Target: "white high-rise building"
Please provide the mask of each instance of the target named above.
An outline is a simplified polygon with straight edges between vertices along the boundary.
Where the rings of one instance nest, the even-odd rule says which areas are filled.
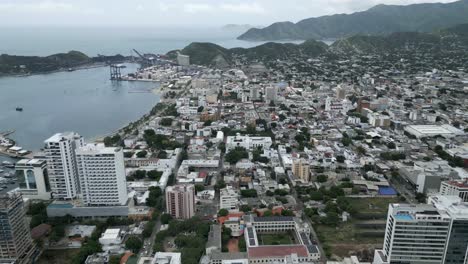
[[[188,219],[194,216],[195,212],[195,190],[194,185],[177,185],[173,186],[168,186],[166,189],[166,209],[168,214],[175,218],[182,219]]]
[[[44,150],[46,158],[52,194],[53,197],[57,199],[75,199],[79,191],[79,184],[78,180],[75,156],[75,150],[84,145],[84,139],[79,134],[72,132],[67,132],[63,133],[58,133],[46,140]]]
[[[452,195],[460,197],[464,202],[468,202],[468,181],[464,180],[460,180],[458,181],[445,181],[441,183],[440,192],[441,195]]]
[[[383,249],[375,251],[374,260],[373,264],[389,264],[394,263],[417,264],[430,264],[467,263],[468,229],[468,203],[463,203],[459,197],[453,196],[434,196],[429,198],[429,204],[425,205],[391,204],[389,208],[385,235]]]
[[[122,148],[106,147],[102,144],[88,144],[76,150],[76,157],[81,194],[82,203],[86,206],[113,206],[126,205],[128,198],[126,186],[126,181],[123,152]]]

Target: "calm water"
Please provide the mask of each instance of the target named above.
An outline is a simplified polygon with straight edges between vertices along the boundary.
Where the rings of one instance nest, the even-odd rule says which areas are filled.
[[[0,131],[17,130],[11,137],[21,146],[27,149],[34,150],[41,148],[45,139],[57,132],[73,130],[89,139],[115,130],[147,113],[159,100],[159,95],[144,93],[132,93],[132,91],[154,88],[155,84],[145,83],[110,83],[108,68],[102,68],[24,77],[12,77],[0,78]],[[171,50],[180,49],[195,41],[216,43],[228,48],[237,47],[251,47],[264,43],[240,41],[235,38],[244,32],[226,31],[215,28],[173,28],[169,29],[155,28],[1,28],[1,38],[0,53],[43,56],[71,50],[81,51],[91,56],[99,54],[111,55],[118,54],[130,55],[133,48],[143,53],[165,53]],[[23,113],[15,111],[16,107],[24,107]],[[136,64],[126,69],[133,72],[136,68]]]
[[[240,47],[251,47],[259,45],[266,42],[250,42],[237,40],[236,37],[242,34],[242,31],[228,31],[217,28],[1,28],[2,40],[0,47],[0,53],[23,55],[33,55],[44,56],[61,52],[66,52],[70,50],[78,50],[90,56],[96,56],[97,54],[110,55],[118,54],[131,55],[131,50],[135,49],[142,53],[151,53],[164,54],[172,50],[183,48],[192,42],[210,42],[215,43],[227,48]],[[294,43],[299,43],[302,41],[297,41]]]
[[[110,82],[109,77],[109,69],[105,67],[91,69],[32,76],[26,77],[10,77],[0,78],[0,131],[11,130],[17,130],[10,137],[16,141],[18,145],[31,150],[37,150],[43,147],[43,141],[56,132],[75,131],[88,139],[111,132],[137,119],[150,110],[159,100],[159,95],[152,92],[137,93],[140,91],[146,91],[158,87],[156,83],[133,82]],[[135,71],[138,65],[128,65],[126,71]],[[15,107],[24,107],[24,112],[16,112]]]

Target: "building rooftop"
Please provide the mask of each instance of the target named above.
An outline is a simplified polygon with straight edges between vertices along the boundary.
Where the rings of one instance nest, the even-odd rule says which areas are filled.
[[[80,135],[74,132],[65,132],[61,133],[57,133],[49,138],[45,140],[45,143],[49,143],[49,142],[53,143],[54,142],[58,142],[66,140],[70,140],[77,139],[81,137]]]
[[[307,248],[303,245],[277,245],[273,246],[269,246],[249,247],[248,250],[248,255],[249,259],[252,258],[256,258],[277,257],[282,257],[287,256],[292,254],[296,254],[300,257],[308,257],[308,253]]]
[[[294,217],[290,216],[273,216],[269,217],[254,217],[254,222],[271,222],[288,221],[294,221]]]
[[[121,148],[109,147],[105,147],[105,145],[103,144],[86,144],[86,145],[77,149],[76,152],[79,156],[79,154],[83,155],[90,154],[94,155],[97,154],[114,154],[119,151],[121,150]]]

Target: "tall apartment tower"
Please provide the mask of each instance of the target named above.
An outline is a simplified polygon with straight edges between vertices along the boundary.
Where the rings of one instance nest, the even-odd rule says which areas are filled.
[[[301,159],[297,159],[293,161],[292,169],[293,173],[296,178],[296,179],[300,179],[302,182],[306,183],[310,181],[310,167],[308,163],[305,160]]]
[[[84,206],[118,206],[127,204],[128,196],[126,186],[126,182],[123,151],[122,148],[106,147],[102,144],[88,144],[76,150],[76,158],[79,182],[81,192],[80,196]]]
[[[467,263],[468,231],[468,203],[463,203],[459,197],[453,196],[434,196],[429,198],[429,204],[423,205],[391,204],[389,208],[384,242],[382,250],[376,250],[374,256],[374,264],[432,264]]]
[[[270,102],[275,102],[277,99],[278,88],[275,86],[270,86],[265,88],[265,101],[269,103]]]
[[[78,180],[75,156],[75,150],[84,145],[84,139],[79,134],[72,132],[66,132],[64,133],[57,133],[45,141],[45,146],[44,150],[46,158],[48,169],[51,188],[53,198],[60,199],[72,199],[76,198],[79,191],[79,184]]]
[[[166,189],[166,203],[167,213],[173,217],[179,219],[188,219],[194,216],[195,212],[195,190],[194,185],[177,185],[173,186],[168,186]]]
[[[25,220],[25,212],[22,195],[18,192],[9,193],[0,195],[0,259],[15,260],[17,261],[13,263],[31,263],[31,254],[33,251],[33,245],[28,225]]]

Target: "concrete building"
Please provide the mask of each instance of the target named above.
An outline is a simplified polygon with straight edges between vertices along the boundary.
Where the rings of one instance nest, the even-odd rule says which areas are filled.
[[[382,250],[376,250],[374,256],[374,264],[405,263],[411,264],[416,263],[439,263],[467,263],[468,227],[468,204],[462,202],[460,198],[455,196],[434,196],[429,198],[429,204],[425,205],[391,204],[389,208],[384,242]]]
[[[76,150],[76,157],[82,201],[85,206],[118,206],[125,205],[128,199],[123,151],[122,148],[105,147],[103,144],[88,144]]]
[[[271,147],[272,143],[272,139],[269,137],[251,137],[247,135],[246,136],[242,136],[238,134],[239,135],[233,136],[228,136],[226,142],[226,151],[228,152],[233,149],[237,147],[242,147],[248,150],[252,150],[259,147],[264,149],[268,149]]]
[[[102,246],[103,251],[108,252],[118,253],[122,252],[123,248],[123,243],[126,232],[120,228],[107,228],[104,233],[102,233],[100,239],[99,237],[99,242]]]
[[[258,86],[254,86],[250,88],[249,93],[250,97],[250,101],[260,100],[261,99],[260,94],[260,87]]]
[[[151,262],[151,264],[181,264],[181,253],[177,252],[157,252]]]
[[[181,66],[189,66],[190,64],[190,57],[187,55],[185,55],[178,53],[177,58],[177,63]]]
[[[417,138],[421,138],[438,136],[442,136],[448,138],[454,137],[457,136],[462,135],[465,133],[463,131],[454,127],[450,125],[445,124],[445,125],[438,126],[440,125],[414,125],[406,126],[404,129],[406,132],[416,137]]]
[[[232,186],[228,186],[225,188],[220,190],[220,209],[224,209],[231,210],[236,209],[239,203],[239,194]]]
[[[47,166],[47,162],[45,160],[35,159],[22,159],[15,164],[15,172],[19,183],[19,187],[18,191],[22,192],[23,197],[32,199],[49,200],[51,197],[51,187],[49,181]]]
[[[265,101],[269,103],[270,102],[276,102],[277,98],[277,96],[278,90],[276,86],[270,86],[265,88]]]
[[[449,196],[457,196],[461,198],[463,202],[468,202],[468,182],[459,180],[460,181],[446,181],[441,183],[440,191],[440,195]]]
[[[304,183],[306,183],[310,181],[310,167],[308,163],[305,160],[301,159],[297,159],[293,161],[292,170],[294,175],[296,179],[300,180]]]
[[[84,139],[79,134],[72,132],[66,132],[64,133],[57,133],[45,141],[45,146],[44,150],[46,158],[52,194],[53,198],[60,199],[67,199],[67,200],[76,198],[79,191],[79,183],[77,173],[75,154],[75,150],[84,145]]]
[[[29,228],[25,218],[25,211],[22,196],[19,192],[11,192],[9,193],[0,195],[0,259],[12,260],[16,263],[21,264],[32,263],[31,256],[33,252],[33,245]]]
[[[175,218],[180,219],[188,219],[194,216],[195,212],[195,190],[194,185],[177,185],[173,186],[168,186],[166,189],[166,209],[168,214]]]
[[[311,263],[318,262],[320,258],[320,253],[317,246],[310,239],[310,230],[301,225],[297,218],[284,216],[266,217],[258,217],[251,215],[244,216],[245,226],[244,236],[245,238],[249,263]],[[263,245],[259,237],[263,233],[271,234],[272,233],[286,233],[294,237],[295,244],[281,245]]]

